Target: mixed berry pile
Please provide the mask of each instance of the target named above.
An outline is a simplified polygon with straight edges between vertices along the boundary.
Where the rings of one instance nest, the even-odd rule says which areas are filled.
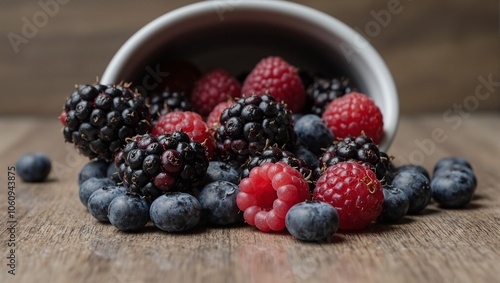
[[[432,179],[423,167],[416,165],[395,166],[387,153],[381,151],[378,146],[384,137],[382,112],[368,94],[359,93],[346,77],[313,77],[293,66],[279,56],[261,59],[247,75],[235,77],[224,69],[219,68],[202,73],[190,62],[175,62],[167,65],[172,77],[162,83],[160,88],[140,94],[129,85],[80,85],[67,100],[60,116],[65,141],[71,143],[91,161],[81,169],[78,179],[80,200],[97,220],[110,223],[122,231],[139,231],[150,221],[159,229],[169,232],[184,232],[201,225],[225,226],[243,222],[265,232],[286,230],[299,240],[327,242],[337,230],[358,230],[378,222],[399,222],[405,215],[420,213],[433,199],[443,207],[457,208],[466,206],[471,200],[477,183],[470,164],[461,158],[444,158],[436,166]]]

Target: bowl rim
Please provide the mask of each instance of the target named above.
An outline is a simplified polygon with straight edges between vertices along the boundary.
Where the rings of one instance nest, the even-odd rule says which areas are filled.
[[[339,20],[323,12],[304,5],[292,2],[277,0],[247,0],[236,2],[229,13],[238,12],[251,11],[269,12],[291,16],[314,25],[324,27],[341,40],[354,52],[355,56],[376,72],[372,72],[375,76],[376,81],[385,97],[385,110],[383,114],[384,130],[384,137],[379,146],[382,151],[387,151],[394,139],[399,123],[399,99],[393,78],[387,66],[380,55],[370,43],[356,31]],[[100,80],[101,84],[113,84],[118,82],[124,70],[134,58],[134,54],[141,51],[146,43],[151,41],[157,35],[173,24],[186,19],[217,12],[214,1],[204,1],[187,5],[168,12],[151,21],[136,32],[120,47],[107,66]],[[362,41],[362,52],[355,47],[361,43],[354,40]]]

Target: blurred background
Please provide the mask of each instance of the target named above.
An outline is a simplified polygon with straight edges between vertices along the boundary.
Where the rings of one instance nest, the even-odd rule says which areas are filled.
[[[332,15],[363,34],[382,56],[392,73],[398,89],[402,115],[427,112],[442,113],[467,100],[481,83],[481,77],[498,83],[488,87],[492,94],[488,99],[480,100],[479,111],[498,111],[500,107],[500,48],[499,15],[500,9],[498,0],[451,0],[431,1],[391,0],[374,1],[364,0],[353,1],[341,0],[300,0],[295,2],[304,4]],[[41,0],[37,1],[10,0],[2,2],[0,13],[0,33],[3,39],[0,46],[0,75],[2,87],[0,93],[0,115],[49,115],[57,117],[67,96],[71,93],[75,84],[92,83],[100,76],[115,53],[126,40],[147,23],[170,10],[199,1],[163,0],[136,1],[128,0],[88,1],[78,0]],[[383,21],[376,16],[396,3],[399,7],[399,13],[391,15],[390,20]],[[368,30],[369,22],[378,22],[380,29],[375,35]],[[44,18],[44,5],[58,3]],[[242,0],[218,0],[233,4]]]

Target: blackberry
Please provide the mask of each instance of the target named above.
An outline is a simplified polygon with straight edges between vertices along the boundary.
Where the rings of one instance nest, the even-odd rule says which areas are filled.
[[[283,150],[276,146],[272,146],[267,148],[260,154],[250,158],[243,166],[243,169],[240,175],[241,179],[249,177],[250,170],[255,167],[263,165],[265,163],[270,163],[283,162],[288,165],[298,170],[307,181],[311,178],[312,171],[307,165],[305,161],[294,156],[294,154],[289,151]]]
[[[153,123],[158,120],[158,118],[168,113],[175,111],[191,111],[191,106],[187,97],[183,92],[179,92],[166,90],[162,92],[153,93],[146,98],[146,104],[148,105],[150,113],[152,117]]]
[[[283,104],[278,102],[270,95],[265,94],[261,96],[255,95],[249,97],[241,98],[234,104],[222,112],[220,118],[220,124],[216,130],[214,135],[217,142],[216,150],[222,159],[233,159],[240,163],[244,163],[248,158],[262,152],[267,145],[275,145],[280,148],[291,149],[296,143],[297,137],[293,128],[293,123],[291,111]]]
[[[67,100],[64,106],[64,111],[66,115],[63,133],[66,142],[73,143],[80,153],[92,159],[96,158],[110,162],[114,159],[114,154],[122,148],[125,143],[125,140],[138,134],[143,134],[151,130],[151,115],[141,96],[126,86],[122,85],[101,85],[81,85],[76,87],[76,89]]]
[[[133,137],[127,144],[116,156],[115,163],[120,178],[129,192],[136,193],[144,197],[151,202],[166,191],[181,191],[194,193],[190,190],[197,187],[205,175],[208,165],[208,160],[205,148],[202,144],[192,141],[186,133],[177,131],[170,134],[166,134],[156,137],[149,134]]]
[[[307,89],[308,100],[310,100],[311,107],[310,111],[314,114],[321,116],[325,110],[327,105],[333,100],[353,91],[354,89],[350,86],[348,78],[343,77],[330,79],[318,78],[317,77],[314,81]]]
[[[384,184],[392,182],[392,166],[390,158],[386,153],[380,151],[371,138],[362,135],[357,137],[347,137],[341,140],[337,140],[330,146],[326,150],[320,158],[320,165],[323,170],[332,165],[346,161],[354,161],[370,168],[376,175],[378,180],[379,180]]]

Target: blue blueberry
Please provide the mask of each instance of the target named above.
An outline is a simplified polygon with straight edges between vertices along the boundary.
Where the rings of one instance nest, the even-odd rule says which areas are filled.
[[[229,163],[221,161],[210,161],[204,178],[201,184],[205,185],[217,181],[225,181],[230,182],[234,184],[239,184],[239,179],[240,173],[237,167]]]
[[[123,194],[125,195],[120,195],[113,199],[109,205],[108,210],[108,214],[109,222],[118,229],[122,231],[135,231],[140,230],[149,222],[149,211],[150,207],[148,202],[143,198],[135,194]]]
[[[383,207],[382,212],[379,218],[380,222],[386,222],[391,223],[396,222],[403,218],[407,214],[410,204],[409,198],[401,189],[393,187],[392,185],[383,185],[383,191],[384,199],[382,207]]]
[[[443,166],[436,170],[433,177],[434,178],[438,177],[442,175],[446,175],[452,172],[456,172],[457,171],[465,174],[469,177],[470,177],[473,182],[475,188],[477,185],[477,179],[475,175],[475,174],[471,168],[465,165],[456,163],[458,164],[450,164],[446,166]]]
[[[88,179],[82,183],[79,187],[79,196],[80,200],[85,207],[87,207],[88,200],[92,193],[99,189],[103,187],[114,186],[116,185],[116,182],[108,178],[97,178],[93,177],[89,179]]]
[[[109,165],[109,163],[105,161],[101,160],[95,160],[90,162],[89,162],[83,166],[79,173],[78,178],[78,184],[80,185],[86,180],[93,177],[99,178],[103,178],[107,177],[107,172]]]
[[[201,206],[198,200],[190,194],[178,192],[169,192],[159,197],[152,202],[150,209],[150,218],[155,225],[155,226],[164,231],[171,232],[183,232],[192,229],[199,223],[201,216]]]
[[[447,157],[439,160],[436,164],[434,168],[434,172],[442,168],[451,166],[452,165],[462,165],[469,168],[470,169],[472,169],[472,167],[470,163],[466,160],[464,158],[458,157]]]
[[[113,199],[117,197],[126,193],[126,189],[121,186],[110,186],[108,187],[104,187],[99,189],[92,193],[88,200],[87,204],[87,208],[91,215],[98,220],[102,222],[109,222],[108,213],[108,209],[109,205]]]
[[[49,158],[44,154],[39,152],[29,153],[22,156],[17,160],[16,165],[16,169],[17,173],[22,180],[26,182],[43,182],[48,176],[51,170],[51,162]]]
[[[294,126],[294,129],[299,139],[304,146],[312,152],[318,156],[322,154],[325,149],[332,144],[334,140],[334,136],[332,132],[320,117],[316,115],[312,114],[307,114],[298,119]]]
[[[400,172],[408,170],[415,170],[421,173],[430,181],[430,176],[427,170],[423,166],[419,165],[407,164],[408,165],[403,165],[398,167],[396,172]]]
[[[471,176],[467,173],[456,170],[452,170],[442,173],[434,177],[431,183],[432,198],[443,208],[460,208],[464,207],[470,203],[474,194],[476,186]]]
[[[339,223],[339,217],[335,208],[328,203],[315,201],[305,201],[292,206],[286,215],[285,220],[287,230],[296,238],[304,241],[327,242],[336,231],[337,231]]]
[[[115,164],[110,162],[106,172],[107,177],[116,182],[121,182],[120,178],[119,177],[117,168]]]
[[[240,188],[236,184],[224,181],[216,181],[206,185],[201,191],[198,197],[201,206],[203,218],[207,220],[210,223],[218,225],[228,225],[237,223],[243,221],[243,214],[238,207],[236,203],[236,198]]]
[[[409,200],[410,204],[408,210],[408,214],[415,214],[425,209],[430,202],[431,198],[431,191],[428,178],[421,173],[415,170],[409,170],[400,172],[396,175],[392,183],[393,186],[403,191],[407,196]]]
[[[298,158],[303,160],[310,169],[314,169],[318,167],[319,167],[320,161],[318,157],[312,152],[302,145],[300,145],[294,149],[292,153]]]

